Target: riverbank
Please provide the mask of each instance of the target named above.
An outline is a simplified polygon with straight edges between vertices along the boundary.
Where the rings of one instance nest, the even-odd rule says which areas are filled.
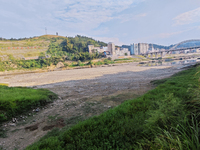
[[[122,65],[106,67],[92,68],[58,71],[42,73],[35,73],[0,77],[0,81],[5,81],[11,86],[34,86],[34,88],[43,88],[48,89],[58,95],[59,99],[53,102],[53,103],[41,108],[39,112],[33,112],[36,108],[24,115],[23,116],[25,121],[20,121],[14,126],[9,126],[9,122],[4,124],[3,128],[7,131],[7,138],[1,138],[1,145],[8,150],[12,150],[16,147],[20,150],[33,143],[45,135],[49,131],[58,126],[68,128],[79,122],[95,115],[98,115],[111,108],[113,108],[119,105],[128,99],[135,98],[156,87],[149,82],[151,81],[166,78],[182,70],[175,67],[167,66],[143,67],[135,66],[130,63]],[[33,127],[30,131],[27,127]]]
[[[29,150],[50,148],[51,149],[57,148],[64,149],[107,149],[195,149],[195,150],[200,148],[199,141],[199,109],[199,91],[200,67],[197,65],[187,70],[178,73],[167,79],[154,81],[158,85],[156,88],[137,98],[127,101],[116,107],[107,111],[101,115],[93,117],[74,126],[69,129],[55,130],[37,142],[27,148]]]
[[[48,84],[73,80],[90,79],[91,79],[102,76],[108,74],[114,74],[122,72],[126,72],[130,71],[134,73],[135,72],[139,72],[154,69],[163,69],[171,67],[171,66],[144,67],[140,67],[135,63],[129,63],[127,64],[122,64],[114,66],[115,65],[107,65],[107,67],[88,68],[80,69],[67,70],[48,72],[38,73],[22,74],[14,75],[10,75],[0,76],[0,79],[1,83],[5,83],[9,85],[10,86],[34,86]],[[163,77],[165,76],[163,73]]]

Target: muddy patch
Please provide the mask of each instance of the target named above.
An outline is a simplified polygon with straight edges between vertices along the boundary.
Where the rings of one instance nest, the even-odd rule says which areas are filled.
[[[25,130],[33,131],[38,129],[39,123],[33,125],[26,127],[25,126]]]
[[[51,130],[56,127],[59,128],[63,128],[65,126],[64,119],[58,119],[55,124],[51,125],[44,126],[42,129],[44,131]]]

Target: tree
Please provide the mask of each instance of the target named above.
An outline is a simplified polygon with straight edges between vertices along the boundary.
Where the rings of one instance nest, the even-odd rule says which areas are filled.
[[[41,52],[39,56],[39,60],[40,59],[46,58],[46,57],[44,52]]]

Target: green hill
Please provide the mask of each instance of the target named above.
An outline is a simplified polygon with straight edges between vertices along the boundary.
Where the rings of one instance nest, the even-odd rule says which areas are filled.
[[[2,61],[7,60],[9,59],[9,55],[13,55],[14,59],[19,59],[29,57],[34,57],[38,56],[42,53],[46,53],[52,43],[55,45],[59,46],[61,51],[64,51],[72,53],[81,52],[87,52],[87,45],[89,44],[93,44],[96,46],[105,46],[108,44],[98,41],[94,40],[94,39],[83,36],[78,35],[74,37],[68,37],[53,35],[44,35],[42,36],[29,38],[11,39],[6,39],[0,40],[0,57]],[[49,50],[49,54],[51,53]]]

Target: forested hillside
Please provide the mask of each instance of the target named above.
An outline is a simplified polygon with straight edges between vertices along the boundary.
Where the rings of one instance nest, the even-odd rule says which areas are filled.
[[[47,54],[49,54],[52,56],[67,56],[69,60],[82,60],[80,61],[90,60],[99,56],[99,54],[92,54],[92,55],[88,53],[88,45],[93,45],[97,47],[102,46],[107,46],[107,44],[106,43],[94,40],[94,39],[83,36],[78,35],[74,37],[66,37],[61,43],[56,41],[58,40],[55,38],[52,39],[50,44],[49,45],[49,49],[47,50]],[[100,56],[101,58],[101,53]]]
[[[68,54],[66,53],[74,54],[72,53],[84,52],[84,53],[88,51],[87,45],[92,44],[96,46],[104,46],[108,45],[106,43],[94,40],[94,39],[83,36],[78,35],[74,37],[68,37],[52,35],[43,35],[43,36],[27,38],[13,39],[14,38],[8,39],[0,39],[0,58],[2,61],[7,60],[9,59],[9,55],[11,55],[16,59],[20,59],[30,57],[36,57],[40,56],[41,53],[46,53],[46,52],[51,55],[56,56],[54,55],[61,56]]]
[[[88,45],[92,44],[96,46],[106,46],[107,44],[87,37],[78,35],[74,37],[67,37],[52,35],[38,36],[40,37],[17,39],[4,39],[0,41],[0,71],[19,69],[28,69],[41,68],[45,68],[52,65],[56,65],[60,62],[64,63],[65,66],[69,66],[70,64],[65,63],[66,60],[72,61],[82,61],[91,60],[95,58],[99,58],[103,57],[103,54],[93,53],[95,54],[88,54]],[[70,66],[75,66],[73,64]],[[79,62],[79,66],[81,63]]]

